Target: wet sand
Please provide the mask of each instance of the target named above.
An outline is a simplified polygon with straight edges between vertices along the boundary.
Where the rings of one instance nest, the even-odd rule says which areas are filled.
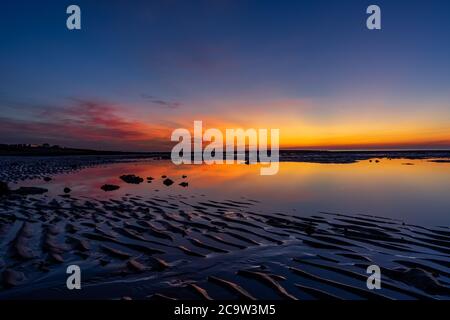
[[[257,205],[263,200],[243,197],[218,201],[196,194],[176,195],[155,193],[151,196],[129,194],[116,198],[99,199],[62,193],[58,196],[12,194],[0,198],[0,299],[120,299],[125,297],[135,299],[402,299],[450,299],[450,230],[449,226],[429,227],[413,225],[405,221],[371,215],[349,215],[331,212],[323,212],[306,216],[296,216],[282,212],[262,212]],[[66,287],[66,267],[71,264],[78,264],[82,270],[82,290],[69,291]],[[366,287],[367,267],[373,264],[380,265],[382,273],[382,290],[371,290]],[[31,176],[51,176],[51,173],[36,166]],[[151,184],[162,186],[166,177],[153,177]],[[149,184],[145,180],[136,187],[145,188]],[[184,188],[176,183],[166,188]],[[176,180],[189,182],[189,176]],[[92,165],[109,165],[105,161]],[[57,167],[71,168],[60,163]],[[9,172],[5,169],[3,177]]]

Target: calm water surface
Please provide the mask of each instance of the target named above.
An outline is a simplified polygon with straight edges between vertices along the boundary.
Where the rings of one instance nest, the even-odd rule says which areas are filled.
[[[404,220],[405,222],[431,226],[440,225],[450,226],[450,163],[435,163],[427,160],[381,159],[379,163],[367,160],[352,164],[325,164],[286,162],[280,163],[279,174],[272,176],[260,176],[259,165],[187,165],[175,166],[169,161],[150,161],[115,164],[86,169],[79,172],[55,176],[51,182],[31,181],[29,185],[46,187],[50,189],[49,196],[57,196],[61,194],[64,187],[71,187],[73,196],[102,199],[119,198],[126,194],[138,195],[146,197],[161,196],[194,195],[217,201],[232,199],[248,198],[261,201],[257,206],[260,211],[290,213],[294,215],[312,215],[320,211],[335,212],[349,214],[369,214]],[[145,178],[150,176],[156,179],[151,183],[144,182],[138,185],[126,184],[118,178],[123,174],[135,174]],[[117,184],[122,188],[112,192],[104,192],[100,188],[104,183]],[[169,187],[162,184],[162,175],[166,175],[176,182]],[[187,181],[190,185],[185,188],[178,185],[183,181]],[[183,180],[182,175],[189,176]]]

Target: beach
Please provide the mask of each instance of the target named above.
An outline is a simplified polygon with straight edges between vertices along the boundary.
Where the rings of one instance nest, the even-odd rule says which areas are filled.
[[[244,164],[231,166],[173,166],[169,161],[122,156],[4,157],[0,160],[0,180],[7,182],[11,192],[0,197],[0,268],[1,274],[0,299],[226,299],[266,300],[271,299],[307,300],[324,299],[350,300],[373,299],[450,299],[450,222],[441,209],[447,208],[445,201],[423,213],[419,204],[432,198],[443,185],[449,170],[448,157],[370,157],[333,163],[324,161],[324,155],[313,156],[321,163],[311,163],[311,153],[307,164],[289,160],[281,164],[280,177],[266,180],[257,175],[258,169]],[[416,190],[424,195],[414,205],[419,213],[429,216],[425,224],[413,210],[399,207],[400,212],[396,215],[366,201],[366,213],[359,209],[356,191],[365,187],[363,175],[377,175],[379,168],[386,173],[396,172],[407,177],[416,176],[419,181],[427,174],[428,182],[423,182],[432,192],[427,196],[418,185]],[[79,265],[82,271],[82,290],[66,289],[67,265]],[[367,269],[371,265],[380,265],[382,276],[382,290],[369,290],[366,285]],[[350,206],[354,197],[355,211],[343,212],[331,194],[339,195]],[[400,198],[411,181],[394,185]],[[339,191],[333,183],[344,171],[348,173],[338,183],[347,189]],[[306,176],[323,181],[318,186]],[[352,185],[343,183],[351,177],[356,182]],[[324,175],[329,176],[327,183],[323,183]],[[400,179],[396,176],[384,184]],[[118,187],[111,191],[105,185]]]

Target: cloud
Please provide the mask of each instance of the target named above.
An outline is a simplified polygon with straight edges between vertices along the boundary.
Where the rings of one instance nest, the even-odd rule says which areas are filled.
[[[142,98],[152,103],[153,104],[169,108],[170,109],[175,109],[181,106],[181,103],[177,102],[173,102],[165,100],[160,99],[154,96],[144,94],[143,93]]]
[[[0,131],[2,143],[49,143],[60,144],[64,146],[116,150],[134,150],[138,151],[155,150],[167,150],[170,146],[170,128],[156,124],[151,124],[138,120],[134,120],[120,115],[120,110],[127,110],[122,106],[118,107],[108,103],[90,100],[71,99],[72,105],[61,107],[50,106],[37,108],[34,119],[23,119],[0,117]]]

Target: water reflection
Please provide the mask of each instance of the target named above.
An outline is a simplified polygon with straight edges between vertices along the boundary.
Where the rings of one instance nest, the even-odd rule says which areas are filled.
[[[263,211],[276,211],[301,215],[310,215],[320,211],[326,211],[353,214],[363,213],[389,217],[425,225],[449,225],[450,191],[450,163],[436,163],[425,160],[381,159],[379,163],[367,160],[352,164],[328,164],[285,162],[281,163],[279,173],[273,176],[260,176],[260,166],[243,164],[227,165],[187,165],[175,166],[169,161],[151,161],[115,164],[88,169],[75,173],[56,176],[50,183],[31,181],[29,185],[42,186],[50,189],[50,195],[60,195],[65,187],[71,187],[73,196],[84,196],[104,199],[121,197],[126,194],[146,196],[161,195],[191,195],[202,196],[214,200],[249,198],[261,201],[259,209]],[[150,176],[154,178],[153,182],[136,185],[127,184],[120,180],[119,176],[124,174],[134,174],[144,177]],[[120,185],[120,189],[113,192],[104,192],[99,188],[106,183]],[[170,188],[162,184],[162,174],[169,177],[176,182]],[[178,184],[183,181],[188,181],[189,187],[183,187]]]

